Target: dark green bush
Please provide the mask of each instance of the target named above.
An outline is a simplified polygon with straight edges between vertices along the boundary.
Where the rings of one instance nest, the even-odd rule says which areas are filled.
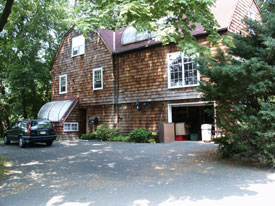
[[[99,125],[96,130],[95,134],[97,139],[99,139],[103,141],[111,141],[111,139],[115,137],[120,136],[120,129],[114,128],[112,129],[107,126],[107,125],[101,124],[103,125]]]
[[[153,134],[152,136],[152,131],[151,131],[147,129],[139,128],[141,129],[134,129],[129,135],[130,140],[131,142],[142,143],[148,143],[149,141],[149,139],[153,138],[154,140]]]
[[[110,139],[109,140],[109,141],[120,142],[129,142],[130,140],[129,136],[123,136],[119,135],[121,136],[115,136]]]
[[[89,140],[96,139],[96,134],[92,132],[84,134],[79,138],[85,140]]]

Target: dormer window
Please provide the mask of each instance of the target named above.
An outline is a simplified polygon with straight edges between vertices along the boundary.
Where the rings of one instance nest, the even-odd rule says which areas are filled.
[[[138,33],[136,29],[133,27],[128,27],[124,32],[122,36],[122,45],[124,45],[141,41],[153,38],[157,35],[155,34],[157,33],[153,32],[146,31]]]
[[[82,35],[72,38],[72,57],[84,54],[85,52],[85,39],[83,35]]]

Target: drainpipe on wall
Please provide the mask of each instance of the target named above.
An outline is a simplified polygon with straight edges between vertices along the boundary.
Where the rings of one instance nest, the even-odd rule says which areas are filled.
[[[116,77],[116,102],[117,118],[116,116],[117,120],[117,127],[119,127],[119,60],[118,55],[115,55],[115,61]]]

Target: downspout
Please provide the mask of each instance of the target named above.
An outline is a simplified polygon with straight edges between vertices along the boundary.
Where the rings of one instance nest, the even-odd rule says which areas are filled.
[[[117,122],[116,126],[118,129],[119,125],[119,61],[118,54],[116,54],[116,33],[114,30],[113,35],[113,49],[114,53],[113,57],[113,61],[115,65],[114,66],[115,71],[116,69],[115,74],[116,90],[114,96],[115,100],[116,112],[116,122]]]
[[[115,56],[115,61],[116,77],[116,102],[117,118],[116,116],[117,120],[117,129],[119,126],[119,59],[117,53]]]

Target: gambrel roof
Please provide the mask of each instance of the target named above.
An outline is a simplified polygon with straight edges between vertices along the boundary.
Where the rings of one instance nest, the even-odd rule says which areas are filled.
[[[162,43],[152,40],[147,40],[133,43],[124,45],[121,43],[122,41],[123,32],[128,28],[122,28],[124,29],[116,30],[117,31],[105,30],[99,29],[98,32],[102,39],[105,43],[109,50],[113,53],[121,53],[136,49],[142,48]],[[211,8],[211,10],[213,14],[219,25],[218,31],[227,31],[231,25],[233,16],[237,6],[239,0],[216,0],[215,7]],[[190,32],[193,36],[201,35],[206,34],[206,33],[202,25],[198,23],[195,23],[196,27],[197,28]],[[252,3],[256,3],[255,0],[252,1]]]
[[[122,40],[123,32],[128,28],[124,28],[114,31],[110,30],[98,29],[98,33],[102,40],[105,44],[109,51],[113,54],[117,54],[122,53],[133,50],[147,47],[159,44],[162,42],[152,40],[154,39],[141,41],[129,44],[121,44]],[[219,25],[218,31],[228,31],[230,26],[232,22],[232,19],[238,3],[241,0],[216,0],[215,7],[211,8],[213,14]],[[195,24],[197,28],[190,32],[194,36],[207,34],[206,33],[202,25],[196,22]],[[65,35],[63,40],[64,40],[67,35],[74,29],[72,27]],[[252,0],[251,3],[255,3],[257,5],[256,1]],[[63,43],[62,41],[60,48]],[[57,52],[57,56],[58,54],[60,52]]]

